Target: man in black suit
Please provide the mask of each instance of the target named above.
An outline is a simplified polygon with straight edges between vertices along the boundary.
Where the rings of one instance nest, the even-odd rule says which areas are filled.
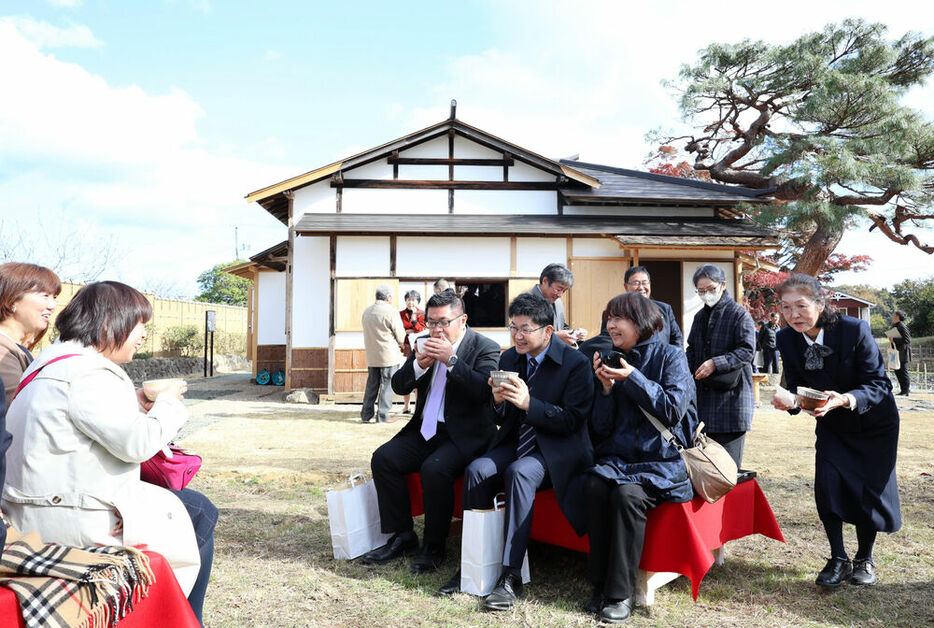
[[[462,300],[452,291],[444,291],[432,296],[427,303],[426,321],[430,336],[420,348],[418,342],[413,353],[392,377],[392,388],[396,394],[407,395],[417,388],[418,399],[413,417],[392,439],[377,449],[372,456],[371,467],[377,492],[382,531],[393,535],[385,545],[364,555],[363,563],[381,564],[418,549],[418,540],[414,530],[405,475],[420,471],[425,507],[425,525],[423,545],[412,565],[413,574],[434,571],[442,563],[454,505],[453,484],[468,463],[488,447],[496,431],[492,418],[487,410],[491,393],[487,381],[499,358],[499,345],[467,327]]]
[[[540,283],[524,293],[534,296],[547,303],[553,315],[552,325],[554,330],[553,335],[569,345],[576,347],[578,340],[584,337],[580,330],[572,330],[567,322],[564,307],[561,298],[573,285],[573,273],[563,264],[554,263],[547,265],[540,273]]]
[[[510,330],[515,344],[500,357],[499,369],[519,373],[505,383],[492,387],[492,414],[502,425],[489,451],[471,463],[465,471],[464,508],[469,509],[489,508],[495,495],[506,485],[506,524],[503,572],[496,587],[484,601],[484,607],[491,610],[508,610],[521,593],[522,585],[520,571],[529,538],[534,500],[537,489],[553,486],[561,509],[578,534],[583,534],[586,523],[585,507],[580,501],[582,490],[575,490],[575,478],[592,465],[593,452],[587,429],[594,391],[590,361],[556,337],[552,323],[553,313],[547,303],[532,295],[522,293],[509,306]],[[441,594],[455,590],[459,574],[441,588]]]
[[[651,290],[651,281],[649,272],[645,266],[632,266],[625,272],[624,279],[625,287],[627,292],[637,292],[650,299],[659,309],[663,317],[664,327],[661,331],[656,333],[656,338],[664,344],[670,344],[684,350],[684,338],[670,305],[650,298]]]

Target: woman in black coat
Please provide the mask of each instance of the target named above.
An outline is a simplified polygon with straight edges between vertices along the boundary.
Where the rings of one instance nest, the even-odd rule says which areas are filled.
[[[828,308],[821,286],[812,276],[794,274],[778,288],[782,313],[788,325],[777,334],[777,345],[781,353],[787,386],[793,392],[803,386],[826,392],[829,396],[827,404],[813,412],[816,419],[815,497],[818,513],[830,543],[831,557],[815,581],[821,587],[834,588],[847,581],[859,585],[872,585],[876,580],[872,551],[877,532],[895,532],[901,527],[900,507],[895,474],[899,417],[882,355],[865,321],[837,314]],[[858,548],[852,565],[844,547],[842,529],[843,521],[856,526]],[[798,413],[798,402],[785,391],[779,390],[772,402],[777,409]]]
[[[643,409],[659,420],[683,443],[690,443],[697,424],[694,383],[683,350],[659,341],[655,334],[662,328],[663,316],[652,301],[633,291],[613,298],[607,305],[607,329],[616,350],[622,354],[619,366],[614,368],[602,362],[598,354],[592,355],[598,390],[592,411],[590,426],[595,449],[596,464],[585,476],[585,496],[588,507],[588,531],[590,543],[588,569],[594,592],[585,609],[600,614],[603,621],[614,623],[625,621],[631,613],[636,577],[642,551],[647,511],[664,501],[685,502],[693,498],[693,490],[684,463],[676,447],[668,444],[645,415]]]

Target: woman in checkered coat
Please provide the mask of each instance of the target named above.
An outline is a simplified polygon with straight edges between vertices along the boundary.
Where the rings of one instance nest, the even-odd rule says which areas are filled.
[[[755,329],[753,320],[747,311],[732,299],[727,290],[725,274],[718,266],[707,264],[698,268],[693,277],[695,288],[704,305],[694,318],[688,338],[687,355],[689,365],[697,384],[697,398],[698,418],[706,425],[705,432],[724,447],[741,468],[745,434],[751,428],[754,400],[752,386],[752,363],[755,352]]]

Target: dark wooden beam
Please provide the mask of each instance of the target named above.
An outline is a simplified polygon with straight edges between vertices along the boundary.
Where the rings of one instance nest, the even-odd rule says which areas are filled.
[[[448,210],[449,214],[454,214],[454,189],[452,188],[448,190]]]
[[[338,185],[336,191],[336,213],[342,213],[342,193],[343,187],[340,185]],[[335,185],[332,181],[332,187]]]
[[[450,165],[477,166],[513,166],[515,162],[513,158],[495,159],[467,158],[414,158],[394,157],[392,156],[388,158],[388,163],[394,165],[437,165],[441,166]]]
[[[509,153],[503,153],[503,181],[506,182],[510,179],[508,177],[509,171],[509,166],[514,165],[514,161]]]
[[[393,165],[393,179],[398,179],[399,167],[399,152],[395,150],[389,158],[388,157],[388,162]]]
[[[558,190],[558,182],[529,182],[471,181],[417,180],[363,179],[344,179],[343,183],[331,183],[331,187],[358,188],[417,189],[434,189],[503,190]]]
[[[397,244],[397,237],[393,234],[390,238],[390,277],[395,277],[396,275]]]

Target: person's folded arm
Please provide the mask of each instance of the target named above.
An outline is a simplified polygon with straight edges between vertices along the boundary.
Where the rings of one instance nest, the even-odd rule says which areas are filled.
[[[69,415],[77,429],[102,446],[114,456],[126,462],[142,462],[150,458],[175,437],[188,417],[188,412],[180,400],[169,394],[160,394],[148,413],[140,411],[138,400],[131,386],[110,370],[99,367],[78,376],[72,381],[68,394],[68,409]]]

